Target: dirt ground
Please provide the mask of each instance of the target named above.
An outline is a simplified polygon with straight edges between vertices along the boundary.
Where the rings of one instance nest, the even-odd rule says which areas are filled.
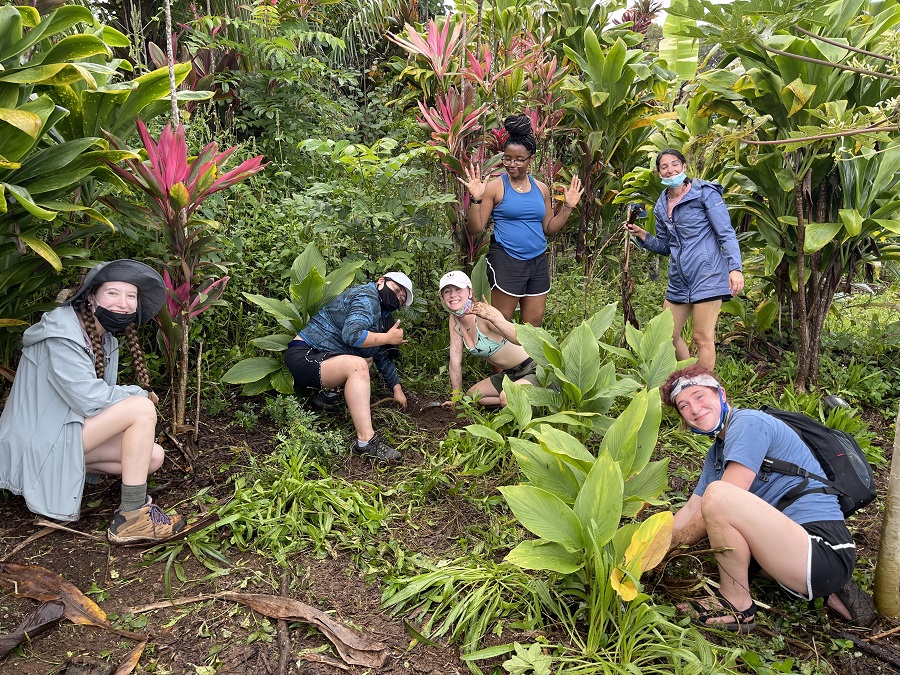
[[[70,527],[95,538],[55,530],[26,544],[26,539],[43,530],[20,498],[0,492],[0,561],[40,565],[59,574],[100,604],[117,628],[151,635],[135,672],[211,675],[215,673],[277,673],[281,653],[275,623],[235,603],[221,599],[207,599],[140,612],[141,607],[167,600],[163,563],[147,565],[140,549],[109,546],[104,535],[110,515],[118,502],[118,482],[105,477],[99,485],[86,488],[82,519]],[[380,609],[381,588],[366,583],[350,556],[338,554],[326,559],[299,556],[287,572],[250,553],[231,556],[232,568],[215,579],[192,555],[186,558],[181,579],[173,581],[174,598],[201,597],[224,591],[278,594],[284,577],[290,596],[328,613],[331,617],[388,646],[391,654],[379,673],[468,673],[455,647],[409,646],[412,640],[401,618],[393,618]],[[71,675],[111,675],[138,642],[104,629],[77,625],[64,620],[0,663],[0,672],[21,675],[64,673]],[[163,506],[189,500],[205,487],[216,500],[226,500],[232,492],[222,468],[234,460],[234,447],[247,447],[253,454],[271,452],[275,435],[261,423],[252,435],[230,426],[227,412],[203,424],[200,458],[190,478],[175,465],[181,458],[174,451],[157,479],[156,491]],[[816,632],[806,633],[802,625],[782,636],[792,656],[828,662],[841,675],[900,672],[900,632],[873,642],[870,637],[900,625],[896,620],[879,619],[871,629],[860,630],[832,620],[832,638],[857,640],[860,647],[838,654],[829,652]],[[484,517],[461,498],[435,505],[437,518],[423,518],[416,531],[402,533],[405,548],[440,555],[451,536]],[[294,659],[337,658],[329,643],[319,631],[299,622],[289,624],[290,646]],[[853,521],[861,559],[875,560],[881,516],[878,507],[870,507]],[[411,397],[409,411],[421,431],[439,439],[456,419],[441,408],[419,409],[427,401]],[[31,599],[15,597],[7,590],[0,598],[0,634],[11,632],[37,603]],[[351,456],[338,471],[348,479],[386,480],[368,461]],[[314,675],[341,672],[333,665],[303,659],[299,668],[293,662],[287,672]],[[869,646],[883,650],[881,659],[864,650]],[[347,667],[346,673],[375,672],[361,667]],[[672,489],[687,489],[673,477]],[[222,665],[217,669],[208,667],[218,659]]]

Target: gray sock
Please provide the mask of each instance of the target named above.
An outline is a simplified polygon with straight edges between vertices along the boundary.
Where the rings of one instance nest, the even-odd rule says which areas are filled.
[[[147,491],[147,482],[140,485],[127,485],[123,483],[121,489],[121,498],[120,511],[134,511],[143,507],[146,503]]]

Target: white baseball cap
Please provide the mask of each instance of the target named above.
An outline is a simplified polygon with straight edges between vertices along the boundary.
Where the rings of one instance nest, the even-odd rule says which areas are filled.
[[[391,280],[403,287],[406,291],[406,299],[404,307],[409,307],[413,302],[413,286],[409,277],[402,272],[395,272],[397,271],[383,274],[383,278]]]
[[[461,271],[451,271],[442,276],[439,283],[439,291],[441,291],[447,286],[451,285],[460,288],[467,288],[472,289],[472,283],[468,275]]]

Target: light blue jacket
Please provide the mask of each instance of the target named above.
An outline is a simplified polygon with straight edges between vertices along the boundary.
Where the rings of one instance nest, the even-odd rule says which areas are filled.
[[[396,367],[381,347],[360,347],[370,332],[386,332],[391,327],[385,323],[391,320],[390,315],[382,312],[378,291],[375,282],[349,288],[324,306],[299,333],[306,343],[319,350],[337,354],[349,354],[372,359],[389,389],[400,383]]]
[[[670,255],[666,297],[670,302],[689,303],[717,296],[730,296],[729,273],[734,270],[743,271],[738,243],[722,193],[721,185],[694,178],[689,191],[674,208],[671,219],[667,213],[667,190],[663,191],[654,207],[657,235],[648,234],[643,242],[637,241],[642,247],[662,255]]]
[[[73,308],[66,305],[45,313],[39,322],[26,330],[23,336],[23,351],[11,391],[0,418],[0,487],[23,496],[30,511],[55,519],[69,521],[78,519],[85,476],[85,466],[82,433],[85,418],[95,416],[114,404],[131,396],[147,396],[146,392],[137,385],[117,385],[118,341],[107,330],[101,339],[106,360],[104,379],[97,379],[94,366],[95,356]]]

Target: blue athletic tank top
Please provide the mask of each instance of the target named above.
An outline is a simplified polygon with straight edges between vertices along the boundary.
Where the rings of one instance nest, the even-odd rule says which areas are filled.
[[[504,173],[501,177],[504,189],[504,195],[501,201],[492,211],[494,222],[494,236],[497,241],[511,257],[521,260],[530,260],[539,256],[546,250],[547,243],[542,224],[546,211],[543,195],[533,178],[529,176],[531,190],[525,193],[519,193],[512,188],[508,175]]]

